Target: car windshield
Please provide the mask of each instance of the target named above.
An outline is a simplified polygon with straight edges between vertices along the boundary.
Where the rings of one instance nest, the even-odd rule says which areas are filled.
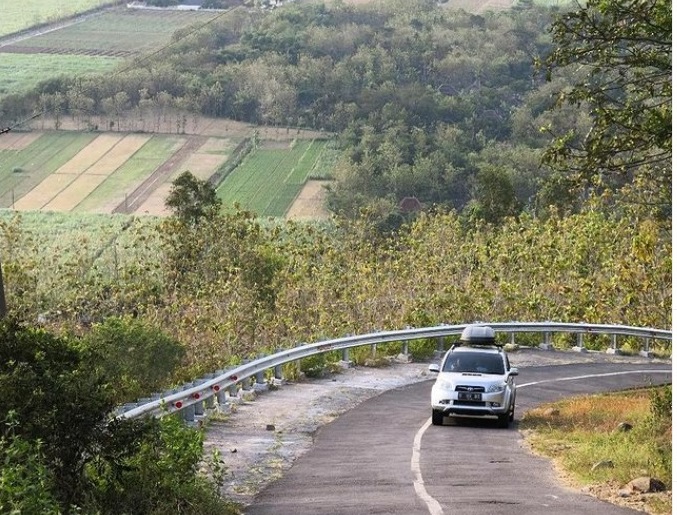
[[[443,371],[450,372],[482,373],[487,374],[496,374],[503,375],[505,371],[503,360],[501,356],[497,354],[475,353],[451,353],[448,357],[443,367]]]

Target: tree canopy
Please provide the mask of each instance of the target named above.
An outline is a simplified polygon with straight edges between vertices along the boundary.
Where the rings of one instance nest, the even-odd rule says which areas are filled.
[[[591,0],[579,9],[557,16],[552,26],[553,50],[543,62],[549,78],[566,73],[574,78],[573,83],[559,92],[558,105],[572,104],[590,111],[590,126],[584,134],[572,128],[566,134],[559,134],[546,155],[546,161],[571,171],[587,186],[614,188],[637,181],[643,194],[642,202],[658,204],[664,208],[671,205],[672,113],[672,37],[672,3],[668,0]]]

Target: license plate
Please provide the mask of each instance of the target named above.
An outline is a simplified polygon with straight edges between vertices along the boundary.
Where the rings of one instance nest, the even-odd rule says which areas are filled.
[[[459,392],[458,396],[459,400],[480,401],[482,400],[482,395],[483,394],[479,393]]]

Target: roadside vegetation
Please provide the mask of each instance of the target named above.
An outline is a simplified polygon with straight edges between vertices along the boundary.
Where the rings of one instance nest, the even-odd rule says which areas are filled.
[[[640,477],[648,477],[660,480],[669,490],[672,480],[672,386],[661,387],[568,399],[531,410],[520,421],[520,429],[526,432],[526,441],[536,453],[553,459],[566,481],[580,488],[587,487],[592,494],[614,503],[627,505],[655,515],[666,515],[672,513],[672,499],[669,493],[657,492],[640,495],[624,495],[620,493],[629,482]]]

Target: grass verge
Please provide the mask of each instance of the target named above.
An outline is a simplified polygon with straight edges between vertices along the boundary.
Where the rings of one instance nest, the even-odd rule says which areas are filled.
[[[525,430],[527,443],[535,453],[553,459],[558,469],[571,486],[581,488],[609,502],[634,508],[655,515],[672,514],[671,492],[672,466],[672,389],[669,385],[652,388],[568,399],[534,409],[526,413],[519,427]],[[658,479],[668,487],[667,492],[621,495],[620,492],[627,483],[636,478],[646,476]],[[631,424],[629,430],[619,429],[621,423]]]

